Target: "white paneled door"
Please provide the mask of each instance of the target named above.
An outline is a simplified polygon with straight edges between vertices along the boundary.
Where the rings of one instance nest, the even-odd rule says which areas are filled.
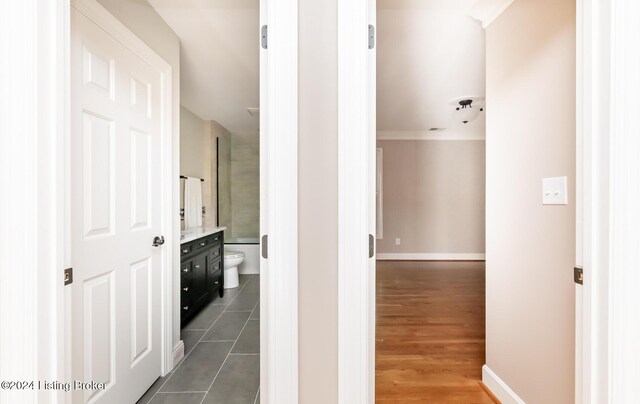
[[[72,362],[72,380],[89,383],[73,391],[73,403],[134,403],[161,374],[161,302],[162,246],[152,247],[153,238],[161,235],[161,194],[162,75],[121,43],[72,7],[70,62],[71,66],[70,219],[71,254],[74,273],[71,310]]]

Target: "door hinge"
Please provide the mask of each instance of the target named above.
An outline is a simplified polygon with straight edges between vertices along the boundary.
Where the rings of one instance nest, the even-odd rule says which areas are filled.
[[[375,250],[375,239],[373,235],[371,234],[369,234],[369,258],[373,258]]]
[[[576,267],[578,266],[574,267],[574,283],[582,285],[583,283],[583,268],[581,267]]]
[[[268,235],[263,235],[262,238],[261,245],[262,257],[265,259],[269,258],[268,257]]]
[[[64,284],[65,286],[71,284],[73,281],[73,268],[68,268],[64,270]]]
[[[375,46],[375,27],[372,25],[368,25],[368,49],[373,49]]]
[[[261,28],[261,46],[263,49],[267,49],[268,47],[268,29],[267,25],[263,25]]]

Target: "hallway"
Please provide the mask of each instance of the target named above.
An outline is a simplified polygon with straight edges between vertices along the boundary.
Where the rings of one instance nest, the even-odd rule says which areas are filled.
[[[376,403],[494,403],[493,399],[487,394],[480,383],[482,367],[485,361],[485,262],[379,261],[377,267],[376,384]]]

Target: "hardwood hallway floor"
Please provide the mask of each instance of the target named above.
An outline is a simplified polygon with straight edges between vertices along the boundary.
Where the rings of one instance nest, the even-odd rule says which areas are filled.
[[[459,404],[495,402],[481,386],[481,368],[485,361],[485,279],[484,262],[455,262],[379,261],[377,265],[376,387],[376,403],[455,403]]]

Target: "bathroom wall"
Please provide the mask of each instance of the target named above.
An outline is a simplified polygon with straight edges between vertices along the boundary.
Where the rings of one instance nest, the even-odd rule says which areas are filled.
[[[418,254],[485,254],[485,141],[470,140],[378,140],[377,145],[383,149],[383,238],[377,241],[377,254]],[[400,238],[400,245],[396,245],[395,238]]]
[[[229,242],[239,242],[239,239],[251,239],[251,242],[257,242],[259,234],[260,171],[259,160],[260,162],[259,133],[230,133],[220,125],[218,131],[219,184],[218,192],[220,224],[229,227],[225,238]]]
[[[259,133],[242,134],[234,133],[231,137],[231,158],[230,177],[232,229],[231,234],[232,238],[259,238],[259,231],[260,169],[259,160],[260,156],[259,141]]]
[[[219,225],[227,227],[226,236],[228,240],[231,236],[233,226],[231,206],[231,133],[217,123],[213,126],[218,142],[218,205]]]
[[[575,258],[576,78],[576,0],[516,0],[487,28],[487,141],[486,332],[486,365],[501,378],[527,403],[565,404],[574,402],[574,381],[575,289],[572,273]],[[565,206],[542,206],[541,178],[568,175],[569,204]]]
[[[210,123],[201,119],[185,107],[181,106],[180,110],[181,114],[180,125],[180,165],[181,175],[193,177],[204,178],[205,172],[205,168],[203,164],[203,155],[202,151],[206,135],[210,130]]]
[[[180,143],[180,164],[181,175],[200,178],[205,180],[202,184],[202,190],[203,206],[206,212],[203,221],[203,226],[216,226],[216,184],[215,177],[216,156],[214,128],[214,122],[201,119],[189,110],[181,106],[181,115],[180,126],[181,130]],[[181,181],[181,208],[183,205],[184,181]]]

